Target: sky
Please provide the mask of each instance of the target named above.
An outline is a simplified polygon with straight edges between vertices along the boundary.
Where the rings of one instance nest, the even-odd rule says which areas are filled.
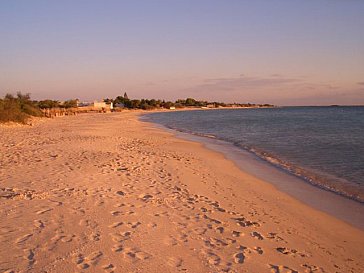
[[[133,0],[127,1],[57,0],[0,0],[0,96],[15,92],[31,93],[32,99],[51,99],[62,100],[76,98],[86,101],[105,98],[113,98],[126,92],[130,98],[159,98],[169,100],[190,97],[211,101],[265,103],[280,105],[328,105],[335,104],[364,105],[364,0],[182,0]]]

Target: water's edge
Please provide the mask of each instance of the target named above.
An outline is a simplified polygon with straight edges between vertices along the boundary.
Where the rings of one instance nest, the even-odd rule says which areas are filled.
[[[278,190],[288,194],[299,201],[348,223],[353,226],[358,228],[364,230],[364,207],[363,203],[354,200],[342,195],[338,192],[334,192],[309,182],[303,177],[299,177],[285,169],[271,163],[260,157],[256,154],[228,142],[207,136],[201,136],[191,133],[184,132],[164,126],[149,119],[147,114],[143,114],[138,117],[142,122],[146,122],[156,128],[167,131],[179,138],[203,144],[207,148],[223,154],[228,159],[234,162],[242,171],[254,176],[275,186]]]
[[[324,190],[329,191],[342,196],[350,199],[356,202],[364,204],[364,200],[358,196],[350,193],[349,191],[344,191],[339,189],[332,185],[328,184],[320,183],[320,179],[316,176],[302,168],[299,167],[284,161],[273,155],[263,151],[260,151],[255,148],[244,147],[238,144],[228,142],[213,135],[206,135],[183,130],[182,130],[164,125],[161,125],[166,129],[193,136],[202,137],[200,142],[204,142],[204,138],[215,139],[216,141],[220,141],[226,145],[233,145],[237,148],[245,151],[249,153],[271,165],[281,170],[299,178],[312,185],[313,186],[318,187]],[[149,121],[153,123],[152,119]]]

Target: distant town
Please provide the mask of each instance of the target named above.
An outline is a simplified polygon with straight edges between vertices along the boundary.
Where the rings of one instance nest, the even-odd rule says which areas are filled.
[[[165,109],[171,110],[187,108],[213,109],[216,108],[251,108],[274,107],[274,105],[268,104],[238,103],[234,103],[212,102],[190,98],[184,99],[179,99],[174,102],[157,99],[130,99],[126,92],[121,96],[118,96],[114,99],[107,98],[99,101],[87,102],[74,99],[64,101],[52,100],[48,99],[39,101],[31,100],[30,94],[23,94],[18,92],[16,96],[9,94],[5,95],[0,101],[0,122],[25,122],[30,116],[40,117],[44,116],[49,117],[91,112],[115,112],[122,111],[126,109],[140,109],[144,110]]]

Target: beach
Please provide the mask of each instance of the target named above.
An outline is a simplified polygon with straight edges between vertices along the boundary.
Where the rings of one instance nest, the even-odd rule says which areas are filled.
[[[146,122],[139,121],[140,111],[127,111],[119,113],[97,114],[85,114],[41,121],[33,126],[0,127],[0,272],[226,272],[364,272],[364,231],[354,227],[323,212],[314,209],[278,190],[272,185],[245,172],[222,154],[208,149],[199,143],[177,138],[170,132],[161,130]]]

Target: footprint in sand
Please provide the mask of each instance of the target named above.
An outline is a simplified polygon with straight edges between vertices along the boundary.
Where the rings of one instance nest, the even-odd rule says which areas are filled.
[[[169,213],[166,211],[162,212],[158,212],[153,215],[156,217],[160,217],[164,216],[169,217]]]
[[[244,227],[248,227],[253,226],[258,227],[261,225],[257,222],[255,222],[247,220],[243,217],[238,217],[240,218],[233,218],[231,219],[235,220],[237,225]]]
[[[277,265],[269,264],[269,266],[271,270],[272,273],[299,273],[298,271],[291,268],[287,266],[283,265]]]
[[[141,260],[145,260],[150,258],[150,255],[140,250],[133,248],[127,248],[123,251],[124,257],[125,258],[129,258],[135,261]]]
[[[120,214],[124,216],[127,215],[137,214],[133,211],[128,211],[124,212]]]
[[[224,212],[223,213],[227,211],[223,208],[219,207],[217,207],[216,210],[220,212]]]
[[[282,241],[286,243],[288,242],[286,241],[281,237],[276,234],[278,233],[268,233],[267,237],[268,239],[272,239],[276,241],[276,242],[280,242]]]
[[[224,232],[224,227],[218,227],[214,230],[217,230],[215,231],[221,234]]]
[[[127,240],[131,238],[130,237],[132,233],[130,231],[126,231],[126,232],[117,233],[115,234],[111,234],[112,240],[115,242],[122,242]]]
[[[54,209],[51,208],[47,208],[47,209],[40,210],[35,213],[38,215],[40,215],[50,211]]]
[[[188,235],[183,233],[181,235],[180,233],[177,237],[177,241],[182,242],[180,243],[184,243],[188,242]]]
[[[306,268],[306,272],[310,272],[311,273],[311,272],[324,273],[325,271],[322,267],[314,266],[316,265],[303,264],[302,267]],[[336,267],[339,269],[340,268],[336,266],[338,265],[333,265]]]
[[[89,236],[88,234],[88,239],[91,241],[99,241],[101,237],[100,233],[96,232],[92,232]]]
[[[207,229],[205,228],[200,227],[196,228],[193,230],[195,234],[196,233],[198,235],[204,235],[207,231]]]
[[[163,240],[163,243],[170,246],[174,246],[178,244],[178,243],[177,239],[171,236],[166,238]]]
[[[235,237],[240,237],[242,234],[242,232],[234,231],[232,231],[232,236]]]
[[[139,222],[128,222],[127,225],[132,228],[134,229],[138,227],[138,226],[142,224]]]
[[[113,273],[116,268],[112,263],[108,263],[110,264],[105,265],[102,267],[105,271],[109,273]]]
[[[101,200],[96,202],[95,201],[95,206],[102,206],[106,203],[105,202]]]
[[[122,212],[120,211],[111,211],[111,213],[110,211],[111,215],[116,216],[120,215]]]
[[[125,196],[125,193],[122,191],[117,191],[115,194],[119,196]]]
[[[108,226],[111,228],[116,228],[124,224],[122,223],[124,222],[115,222],[112,224]]]
[[[80,207],[76,208],[74,208],[71,210],[77,214],[81,214],[84,215],[85,213],[85,209]]]
[[[219,256],[212,252],[208,252],[207,254],[206,252],[206,258],[209,264],[214,265],[219,265],[221,261],[221,258]]]
[[[204,215],[204,218],[215,224],[219,224],[218,225],[222,224],[222,222],[216,219],[209,217],[206,215]]]
[[[16,240],[16,243],[19,244],[26,242],[27,240],[33,236],[33,234],[27,234],[21,237]]]
[[[113,206],[116,208],[120,208],[126,206],[124,203],[118,203]]]
[[[101,259],[101,258],[103,255],[104,254],[100,251],[97,251],[90,254],[86,257],[85,258],[83,254],[78,254],[76,257],[75,262],[78,268],[82,269],[86,269],[88,268],[92,265],[93,266],[97,265]]]
[[[251,233],[251,235],[254,239],[255,238],[259,240],[263,240],[265,238],[258,232],[255,231]]]
[[[226,238],[226,240],[229,246],[230,245],[236,243],[237,240],[229,238]]]
[[[104,254],[100,251],[95,251],[97,252],[94,252],[88,255],[85,260],[90,262],[92,265],[96,265],[100,260],[103,255]]]
[[[157,226],[158,225],[154,222],[151,222],[147,224],[147,227],[152,228],[156,228]]]
[[[115,252],[120,252],[124,250],[122,249],[124,249],[122,245],[118,244],[120,245],[115,245],[112,247],[112,251]]]
[[[34,225],[36,228],[40,228],[41,229],[45,227],[44,223],[40,220],[34,220]]]
[[[142,194],[138,196],[139,198],[140,199],[144,201],[145,202],[146,202],[153,198],[153,196],[149,194]]]
[[[182,266],[183,260],[181,258],[173,257],[169,257],[167,263],[169,266],[174,267],[178,267]]]
[[[213,248],[220,247],[224,247],[228,245],[229,244],[224,241],[216,238],[209,238],[204,241],[205,245],[205,246]]]
[[[202,207],[199,209],[203,212],[206,212],[211,213],[212,211],[205,208],[206,207]]]
[[[263,249],[260,247],[254,247],[254,251],[261,255],[264,253]]]
[[[34,259],[35,255],[35,254],[33,250],[31,249],[27,249],[23,251],[27,252],[26,253],[25,258],[28,262],[28,266],[30,267],[34,265],[36,262],[35,257]]]
[[[84,258],[82,254],[78,254],[76,257],[74,262],[76,263],[77,267],[82,268],[83,268],[83,265],[82,265],[84,261]],[[87,265],[86,269],[88,267]]]
[[[294,257],[298,255],[298,256],[305,257],[307,256],[303,253],[302,253],[295,249],[291,249],[284,247],[277,247],[276,250],[281,253],[285,255],[289,255]]]
[[[129,231],[127,231],[120,234],[125,237],[130,237],[132,233]]]
[[[73,235],[60,236],[62,237],[61,240],[62,242],[67,243],[72,241],[74,237],[75,239],[76,235],[72,234]]]
[[[233,259],[234,257],[234,262],[238,264],[240,264],[244,263],[245,257],[244,253],[243,252],[239,252],[239,253],[234,254]]]

